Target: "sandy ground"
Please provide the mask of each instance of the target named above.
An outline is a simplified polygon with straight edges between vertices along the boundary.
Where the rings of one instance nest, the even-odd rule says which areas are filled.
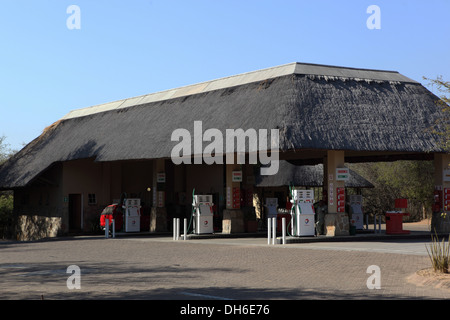
[[[418,271],[413,275],[408,278],[408,281],[417,285],[422,286],[429,286],[437,288],[442,288],[450,290],[450,273],[444,273],[436,272],[431,268],[427,268]],[[405,229],[408,229],[418,231],[429,231],[430,227],[431,219],[425,219],[419,222],[410,222],[412,223],[405,222],[404,225]]]

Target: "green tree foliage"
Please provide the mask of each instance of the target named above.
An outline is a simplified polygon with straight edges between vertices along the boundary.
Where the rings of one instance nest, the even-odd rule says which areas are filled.
[[[12,152],[11,151],[8,144],[5,143],[6,137],[4,136],[0,136],[0,165],[2,164],[10,157]]]
[[[13,214],[13,193],[10,191],[0,191],[0,238],[4,238],[11,235],[11,230]],[[4,136],[0,136],[0,166],[14,153],[5,142],[6,138]]]
[[[7,193],[3,192],[5,193],[0,193],[0,239],[6,238],[10,238],[12,234],[12,229],[14,224],[13,217],[13,196],[11,193]]]
[[[434,182],[434,166],[433,161],[397,161],[395,162],[387,162],[352,164],[351,168],[371,182],[376,188],[363,190],[365,212],[369,214],[383,214],[387,211],[391,211],[395,209],[395,199],[402,198],[408,199],[408,211],[411,215],[411,220],[421,220],[426,215],[430,215],[433,198]]]

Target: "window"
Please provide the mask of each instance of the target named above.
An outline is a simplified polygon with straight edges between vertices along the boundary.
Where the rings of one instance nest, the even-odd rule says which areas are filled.
[[[96,197],[96,195],[94,194],[88,194],[88,205],[93,205],[97,204]]]

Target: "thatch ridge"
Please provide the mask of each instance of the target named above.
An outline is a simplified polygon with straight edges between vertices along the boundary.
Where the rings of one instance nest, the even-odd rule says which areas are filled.
[[[346,67],[295,62],[279,66],[244,73],[176,88],[139,96],[111,102],[71,111],[70,113],[63,117],[64,120],[77,117],[81,117],[96,113],[127,108],[159,101],[168,100],[221,89],[230,88],[251,83],[265,82],[278,77],[289,75],[305,75],[313,79],[321,79],[332,80],[376,82],[405,83],[417,83],[417,82],[400,74],[396,71],[354,68]]]

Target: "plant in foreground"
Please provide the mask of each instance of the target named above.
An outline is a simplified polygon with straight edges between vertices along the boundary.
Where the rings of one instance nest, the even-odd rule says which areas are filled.
[[[425,247],[430,258],[433,268],[435,272],[445,273],[449,273],[449,265],[450,243],[450,235],[449,239],[446,243],[444,238],[440,241],[436,233],[434,237],[432,234],[432,241],[430,245]]]

